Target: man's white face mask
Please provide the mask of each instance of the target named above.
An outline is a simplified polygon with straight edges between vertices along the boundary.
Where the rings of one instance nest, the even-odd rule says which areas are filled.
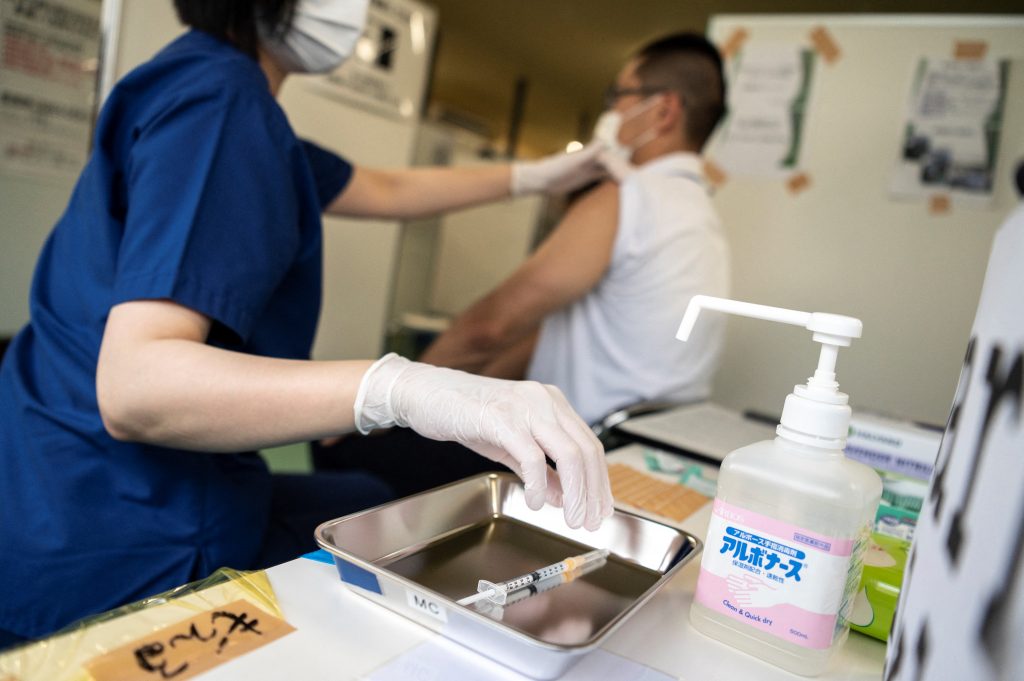
[[[595,125],[593,139],[602,142],[612,154],[628,162],[636,150],[654,139],[657,135],[657,131],[653,128],[649,128],[640,134],[629,145],[619,142],[619,132],[623,124],[647,111],[656,103],[659,95],[655,94],[629,108],[624,112],[620,112],[614,109],[608,109],[600,115]]]
[[[274,36],[271,27],[260,26],[261,45],[281,66],[290,72],[325,73],[332,71],[343,63],[352,53],[365,25],[368,0],[299,0],[295,8],[291,28],[282,36]]]

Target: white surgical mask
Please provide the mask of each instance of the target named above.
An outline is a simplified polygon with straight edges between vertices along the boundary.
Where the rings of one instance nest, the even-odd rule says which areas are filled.
[[[271,27],[260,26],[260,34],[263,48],[284,68],[290,72],[325,73],[332,71],[343,63],[352,53],[357,40],[362,33],[365,25],[368,0],[300,0],[296,5],[291,26],[283,36],[275,36]]]
[[[639,102],[622,113],[614,109],[607,110],[600,115],[595,125],[593,139],[604,144],[612,154],[628,162],[636,150],[654,139],[657,135],[657,131],[653,128],[649,128],[642,133],[628,145],[619,142],[619,132],[623,123],[640,115],[653,106],[657,101],[657,94]]]

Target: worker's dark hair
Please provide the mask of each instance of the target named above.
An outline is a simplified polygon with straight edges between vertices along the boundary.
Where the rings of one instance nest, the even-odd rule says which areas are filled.
[[[725,84],[721,57],[716,47],[701,35],[694,33],[677,33],[659,39],[648,44],[636,53],[637,64],[636,73],[644,87],[662,87],[677,92],[681,98],[686,112],[686,135],[689,142],[701,149],[725,113]]]
[[[283,34],[290,26],[297,0],[173,0],[180,21],[193,28],[230,42],[243,52],[255,59],[259,42],[257,27],[259,23],[273,28],[276,34]]]

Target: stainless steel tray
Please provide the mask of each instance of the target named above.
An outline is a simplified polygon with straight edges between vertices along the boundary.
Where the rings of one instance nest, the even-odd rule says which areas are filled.
[[[560,509],[547,507],[535,512],[527,507],[522,483],[512,474],[484,474],[322,524],[315,532],[317,543],[332,555],[343,582],[359,594],[532,678],[555,679],[586,653],[594,649],[700,551],[701,542],[684,531],[617,509],[598,531],[572,530],[564,523]],[[577,579],[504,608],[462,607],[454,601],[475,592],[478,579],[505,580],[597,547],[611,550],[606,565]]]

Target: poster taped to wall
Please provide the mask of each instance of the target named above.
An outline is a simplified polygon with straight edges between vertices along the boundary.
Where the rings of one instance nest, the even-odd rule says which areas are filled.
[[[336,96],[377,113],[399,119],[417,119],[421,111],[426,73],[432,56],[435,15],[429,8],[409,0],[370,0],[365,30],[357,42],[353,56],[334,72],[316,81],[315,87],[328,96]]]
[[[731,176],[743,177],[782,178],[790,175],[798,168],[803,131],[815,60],[815,52],[797,45],[775,44],[747,44],[737,53],[730,70],[728,102],[728,113],[712,152],[715,162]]]
[[[35,2],[0,0],[0,115],[0,171],[9,174],[30,176],[64,182],[73,181],[84,165],[88,151],[93,115],[100,36],[101,0],[39,0]]]
[[[1009,66],[1008,60],[976,60],[920,58],[917,63],[911,84],[898,159],[889,186],[891,194],[898,198],[925,198],[940,192],[981,207],[991,205],[994,173],[997,159]]]

